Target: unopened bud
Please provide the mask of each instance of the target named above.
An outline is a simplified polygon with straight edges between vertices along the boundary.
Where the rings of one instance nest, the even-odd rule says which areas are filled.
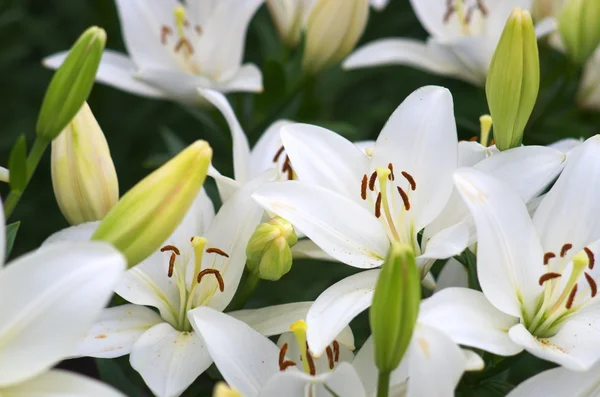
[[[395,243],[391,246],[378,278],[370,311],[370,322],[375,348],[375,363],[381,373],[389,373],[397,367],[405,353],[411,340],[419,309],[421,294],[421,281],[413,250],[408,246]]]
[[[486,93],[488,104],[494,123],[494,139],[498,150],[505,150],[520,146],[525,128],[534,107],[538,94],[540,77],[539,58],[536,35],[530,14],[516,7],[510,15],[502,34],[490,65],[486,83]]]
[[[305,18],[310,8],[311,0],[296,0],[292,1],[286,0],[267,0],[267,5],[281,39],[287,47],[292,48],[296,47],[300,40],[302,31],[304,30]]]
[[[129,267],[134,266],[156,251],[175,230],[182,220],[199,193],[205,179],[212,156],[212,150],[207,142],[199,140],[189,146],[168,162],[145,178],[126,193],[100,223],[91,239],[106,241],[118,248],[127,258]]]
[[[224,382],[221,382],[217,383],[213,391],[213,397],[243,397],[243,395],[239,392],[231,388],[226,384]]]
[[[55,196],[62,213],[70,224],[75,225],[86,222],[101,220],[118,201],[119,193],[117,176],[107,143],[103,133],[86,102],[82,108],[59,136],[52,143],[52,159],[51,163],[52,179]]]
[[[314,74],[339,62],[352,51],[362,34],[367,22],[369,10],[369,0],[317,0],[308,17],[306,32],[306,41],[303,59],[303,70],[308,73]]]
[[[283,276],[291,270],[292,262],[292,254],[291,249],[297,242],[297,237],[293,227],[290,223],[279,217],[275,217],[266,222],[259,225],[249,240],[246,251],[247,257],[247,261],[246,266],[250,272],[262,279],[273,281],[279,280]]]
[[[84,32],[72,47],[63,63],[55,73],[46,92],[37,121],[36,130],[37,135],[49,141],[53,140],[67,125],[75,116],[87,99],[94,83],[97,70],[102,56],[106,41],[106,32],[98,27],[91,27]]]
[[[563,7],[559,16],[559,29],[562,39],[564,45],[570,58],[576,63],[582,65],[590,58],[600,43],[600,1],[596,0],[569,0]]]

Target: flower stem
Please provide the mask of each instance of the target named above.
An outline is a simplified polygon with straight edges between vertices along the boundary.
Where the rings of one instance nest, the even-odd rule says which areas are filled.
[[[6,219],[8,219],[14,210],[31,179],[46,149],[50,142],[43,138],[36,137],[26,162],[26,183],[23,191],[17,191],[11,190],[4,204],[4,210]]]
[[[261,278],[246,270],[244,270],[245,276],[240,285],[234,297],[227,308],[226,312],[227,311],[239,310],[243,308],[246,302],[253,292],[258,284]]]
[[[377,397],[388,397],[389,393],[390,373],[388,372],[384,372],[380,371],[378,376]]]

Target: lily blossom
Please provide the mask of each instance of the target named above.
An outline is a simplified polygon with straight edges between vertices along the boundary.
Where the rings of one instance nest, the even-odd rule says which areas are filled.
[[[60,361],[70,357],[78,344],[109,301],[114,287],[122,275],[126,265],[126,259],[109,244],[97,242],[63,243],[38,249],[15,260],[4,267],[5,245],[4,214],[0,212],[0,395],[76,395],[118,397],[123,395],[111,388],[96,381],[77,374],[51,368]]]
[[[262,4],[264,0],[246,0],[242,2],[235,0],[187,0],[184,5],[177,0],[116,0],[123,36],[128,55],[109,50],[105,51],[97,73],[98,81],[134,94],[155,98],[167,98],[190,103],[197,103],[199,99],[196,91],[198,87],[211,88],[223,92],[262,92],[262,74],[254,64],[242,64],[247,27],[253,15]],[[58,68],[66,58],[66,51],[44,58],[45,67]]]
[[[472,213],[477,228],[478,240],[477,254],[478,274],[483,293],[496,308],[510,317],[504,329],[514,345],[497,354],[514,354],[516,348],[561,365],[570,370],[587,370],[600,358],[600,342],[597,285],[599,267],[595,265],[600,246],[600,221],[597,216],[600,206],[597,198],[600,193],[600,182],[597,177],[600,170],[600,135],[589,139],[569,155],[565,168],[555,184],[540,202],[532,219],[521,198],[501,181],[477,171],[466,169],[457,171],[454,178],[458,190]],[[481,326],[480,321],[474,321],[471,326]]]
[[[436,74],[457,78],[481,87],[485,82],[490,62],[502,31],[511,11],[516,7],[529,10],[532,0],[411,0],[411,5],[419,20],[430,36],[426,43],[411,38],[385,38],[365,45],[358,49],[345,60],[343,67],[347,70],[386,65],[409,65]],[[547,34],[556,28],[552,20],[546,20],[538,25],[536,31],[538,37]]]

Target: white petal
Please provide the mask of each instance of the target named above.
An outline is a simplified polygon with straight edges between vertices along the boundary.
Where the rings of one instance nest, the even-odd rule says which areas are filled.
[[[475,85],[484,85],[490,62],[493,56],[494,46],[487,37],[466,36],[458,39],[452,42],[445,42],[433,40],[428,41],[428,45],[440,52],[446,51],[448,57],[454,57],[459,66],[460,70],[454,77],[460,78]]]
[[[360,141],[354,142],[354,145],[360,150],[368,156],[370,157],[370,152],[374,149],[375,145],[375,140],[363,140],[365,141]]]
[[[509,17],[513,9],[518,7],[524,10],[530,10],[533,0],[497,0],[489,4],[489,15],[486,26],[486,34],[492,43],[497,43]]]
[[[282,129],[281,136],[286,152],[300,181],[320,186],[331,190],[362,204],[361,193],[361,182],[368,169],[369,158],[352,143],[336,133],[321,127],[305,124],[293,124]]]
[[[283,144],[280,133],[283,127],[293,123],[287,120],[277,120],[267,128],[251,150],[250,159],[250,165],[252,176],[256,176],[269,169],[278,167],[278,163],[273,160]]]
[[[370,0],[370,3],[373,8],[378,11],[380,11],[384,9],[387,5],[389,2],[389,0]]]
[[[565,138],[552,143],[546,146],[552,148],[553,148],[561,151],[566,154],[570,152],[574,149],[578,147],[583,143],[583,139],[569,138]]]
[[[251,309],[228,312],[229,315],[247,324],[257,331],[266,336],[278,335],[290,331],[290,326],[298,320],[304,320],[309,309],[313,302],[299,302],[277,305],[256,309]]]
[[[471,141],[460,141],[458,144],[458,167],[471,167],[488,157],[490,155],[490,151],[488,147],[482,146],[479,142]]]
[[[593,241],[600,239],[600,219],[597,215],[600,211],[600,201],[596,199],[600,194],[600,181],[597,176],[600,172],[600,136],[595,136],[589,139],[569,155],[564,171],[540,204],[534,216],[533,221],[541,240],[544,252],[554,252],[558,257],[564,244],[569,243],[573,246],[564,260],[568,261],[570,256],[578,252]],[[561,261],[555,259],[550,261],[550,265],[557,264]]]
[[[0,387],[17,383],[40,373],[71,354],[111,297],[112,289],[122,274],[126,264],[125,258],[108,244],[96,242],[53,244],[39,249],[14,261],[0,272],[0,369]]]
[[[444,259],[458,255],[466,249],[467,247],[475,242],[475,227],[471,218],[466,214],[466,219],[456,221],[458,222],[452,225],[453,218],[461,215],[461,211],[451,212],[447,210],[452,207],[450,200],[448,205],[444,210],[442,214],[432,223],[433,227],[425,229],[423,240],[426,244],[423,254],[416,259]],[[445,223],[451,224],[451,226],[446,227],[430,236],[429,235],[435,229],[441,226],[446,226]],[[464,208],[463,204],[460,209],[453,206],[458,210]]]
[[[536,37],[539,39],[549,35],[553,33],[557,30],[557,19],[550,17],[548,17],[536,23],[535,28]]]
[[[202,336],[210,353],[217,367],[229,385],[247,397],[253,397],[258,396],[260,389],[265,385],[269,378],[279,371],[278,362],[279,350],[274,343],[244,323],[230,316],[206,307],[201,307],[189,312],[190,322],[198,334]]]
[[[239,69],[235,75],[230,80],[222,82],[215,82],[213,87],[224,93],[240,92],[261,93],[263,90],[263,82],[262,73],[256,65],[252,64],[244,64]]]
[[[181,332],[174,329],[170,324],[161,323],[147,330],[135,343],[130,354],[130,361],[132,368],[139,372],[147,385],[157,397],[177,397],[190,386],[198,376],[204,372],[211,364],[212,360],[203,340],[195,332]]]
[[[247,138],[232,108],[224,95],[216,91],[207,89],[198,89],[199,93],[219,110],[227,122],[232,137],[233,147],[233,151],[234,171],[235,179],[238,183],[243,184],[249,181],[250,177],[250,150]]]
[[[3,167],[0,167],[0,181],[7,183],[9,183],[10,179],[10,172],[7,168]]]
[[[102,57],[96,76],[97,81],[130,93],[155,98],[165,98],[165,92],[143,82],[135,78],[137,67],[129,57],[119,52],[109,50],[105,50]],[[65,51],[49,56],[43,60],[44,66],[51,69],[57,69],[64,61],[69,52]]]
[[[222,202],[226,202],[239,189],[240,185],[233,179],[223,175],[211,165],[208,171],[208,175],[212,177],[216,182],[220,197]]]
[[[387,167],[389,163],[393,164],[397,176],[394,183],[403,188],[410,198],[411,206],[409,217],[413,219],[415,232],[419,231],[436,217],[443,208],[453,189],[451,176],[457,164],[457,134],[453,110],[452,96],[447,89],[434,86],[427,86],[417,90],[407,97],[391,116],[378,137],[372,158],[371,167]],[[416,182],[416,189],[412,192],[408,181],[401,176],[400,172],[409,172]]]
[[[297,244],[292,247],[292,253],[294,259],[313,259],[325,261],[336,261],[336,259],[331,256],[324,251],[319,247],[309,238],[299,240]]]
[[[476,353],[470,350],[466,349],[462,349],[464,355],[466,360],[465,369],[467,371],[479,371],[484,369],[485,363],[481,357]]]
[[[11,387],[1,389],[3,397],[48,397],[52,396],[61,397],[126,397],[115,389],[93,379],[78,374],[60,370],[51,370],[29,380]]]
[[[531,312],[542,289],[537,282],[544,271],[543,254],[537,235],[522,199],[503,182],[481,172],[469,169],[462,169],[455,173],[454,179],[458,190],[469,208],[477,226],[478,247],[477,251],[478,277],[483,291],[492,304],[505,313],[517,317],[521,315],[521,301],[525,309]]]
[[[308,327],[307,337],[310,348],[315,356],[319,356],[323,354],[326,348],[347,325],[360,313],[370,306],[379,271],[380,270],[369,270],[350,276],[336,283],[323,292],[315,301],[309,310],[306,319]]]
[[[205,76],[195,75],[189,74],[183,71],[172,69],[140,68],[135,75],[137,79],[141,80],[164,93],[166,97],[186,103],[192,104],[197,106],[204,103],[197,91],[198,88],[208,88],[213,87],[214,83]]]
[[[464,288],[448,288],[436,293],[422,302],[418,322],[424,324],[435,327],[446,334],[458,344],[474,347],[501,355],[513,355],[519,353],[522,349],[511,341],[508,335],[508,329],[517,323],[520,319],[502,313],[491,304],[481,292]]]
[[[286,344],[288,345],[286,354],[286,358],[296,363],[296,369],[301,370],[303,369],[302,364],[302,355],[295,336],[292,332],[286,332],[279,337],[277,341],[277,346],[281,349]],[[316,374],[323,374],[330,371],[330,364],[328,356],[325,354],[317,358],[312,356]],[[346,346],[340,343],[339,349],[338,361],[333,363],[336,367],[339,363],[344,362],[351,363],[354,358],[353,352]],[[329,347],[332,348],[331,344]]]
[[[152,310],[147,307],[129,304],[118,306],[105,309],[92,327],[88,332],[85,338],[77,348],[77,355],[104,358],[113,358],[129,354],[134,343],[146,330],[159,323],[163,322],[162,318]]]
[[[416,15],[423,26],[427,30],[431,36],[447,39],[460,36],[460,31],[454,31],[454,29],[450,29],[444,22],[445,19],[444,15],[447,10],[446,4],[435,0],[410,0],[411,5]]]
[[[382,226],[375,216],[353,201],[330,190],[315,185],[294,181],[266,184],[258,188],[253,196],[262,206],[289,221],[330,255],[340,261],[352,266],[362,268],[369,268],[381,265],[386,254],[389,244],[389,239]]]
[[[61,230],[53,234],[44,241],[43,245],[65,242],[83,242],[90,241],[93,234],[97,228],[100,222],[96,221],[97,222],[88,222],[80,224],[75,226],[71,226]]]
[[[6,231],[4,211],[3,209],[4,208],[0,209],[0,271],[2,271],[3,266],[5,262],[6,250]],[[0,205],[2,204],[2,200],[0,198]]]
[[[373,337],[369,336],[353,360],[352,364],[359,376],[364,386],[368,396],[375,396],[378,382],[378,370],[374,361],[374,346]],[[390,396],[395,397],[405,397],[406,381],[408,374],[408,366],[404,360],[400,366],[393,371],[390,378]]]
[[[437,284],[435,292],[451,287],[459,287],[468,288],[468,275],[467,271],[463,265],[454,258],[450,258],[445,264],[438,276],[436,283]]]

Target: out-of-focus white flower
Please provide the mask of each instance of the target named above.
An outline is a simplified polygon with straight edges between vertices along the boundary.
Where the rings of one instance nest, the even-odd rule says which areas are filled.
[[[585,65],[577,96],[577,103],[583,108],[600,111],[600,48],[599,48]]]
[[[478,85],[484,84],[493,54],[506,21],[512,10],[517,7],[529,10],[532,0],[411,0],[412,6],[421,23],[428,32],[430,36],[426,43],[406,38],[390,38],[377,40],[358,49],[345,60],[342,66],[346,69],[354,69],[384,65],[408,65],[437,74],[454,77]],[[547,34],[555,28],[555,24],[549,20],[537,26],[536,32],[539,36]]]
[[[10,173],[8,169],[3,167],[0,167],[0,181],[3,182],[8,183],[10,180]]]
[[[98,81],[135,94],[157,98],[167,98],[191,103],[200,101],[196,89],[200,87],[211,88],[223,92],[262,92],[262,74],[254,64],[242,64],[247,27],[252,17],[264,0],[186,0],[185,7],[177,0],[116,0],[124,40],[129,56],[113,51],[105,51],[97,75]],[[66,53],[59,53],[44,59],[46,67],[57,68],[65,60]]]

